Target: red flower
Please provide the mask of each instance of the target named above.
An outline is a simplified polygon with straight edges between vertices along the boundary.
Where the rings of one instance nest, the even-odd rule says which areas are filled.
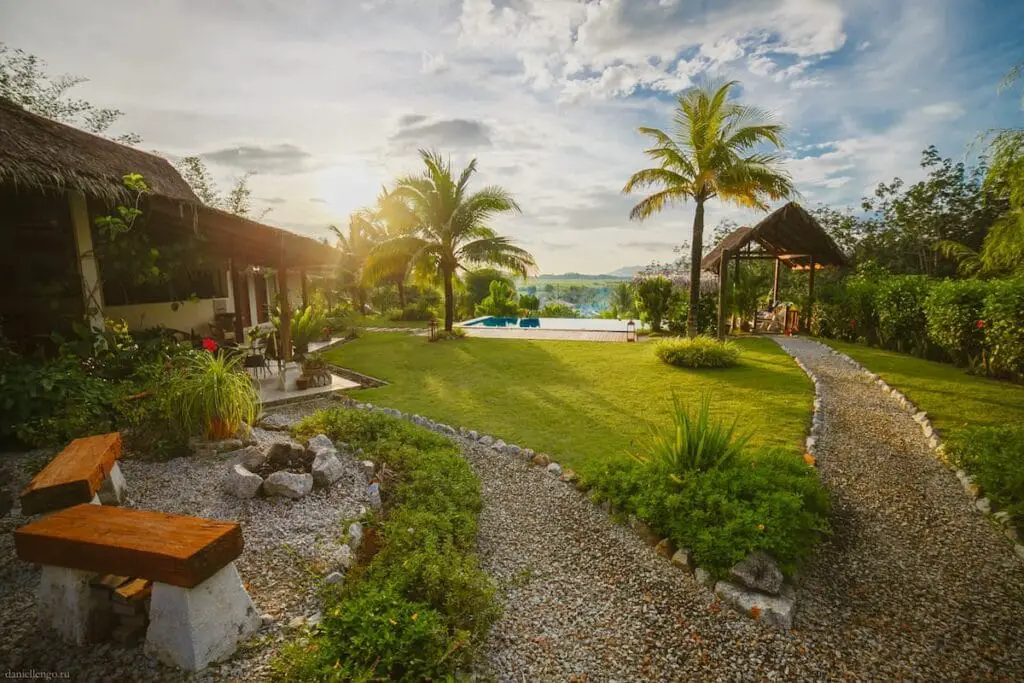
[[[986,323],[982,320],[977,320],[976,323],[976,328],[980,329],[984,328],[985,324]]]
[[[208,337],[203,339],[201,343],[203,348],[204,349],[212,354],[217,352],[218,348],[216,341]]]

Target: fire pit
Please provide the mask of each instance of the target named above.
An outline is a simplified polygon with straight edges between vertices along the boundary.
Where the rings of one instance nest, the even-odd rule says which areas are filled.
[[[280,441],[262,447],[253,446],[246,449],[231,463],[225,482],[227,493],[239,498],[251,498],[261,495],[270,497],[275,496],[298,499],[307,495],[316,487],[329,487],[344,473],[344,467],[339,459],[338,451],[328,437],[321,434],[309,440],[306,446],[293,441]]]

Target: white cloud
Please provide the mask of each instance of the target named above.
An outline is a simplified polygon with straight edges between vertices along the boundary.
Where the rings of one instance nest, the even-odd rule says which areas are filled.
[[[448,71],[450,67],[446,61],[444,54],[439,52],[435,55],[425,51],[422,55],[422,72],[426,74],[439,74]]]

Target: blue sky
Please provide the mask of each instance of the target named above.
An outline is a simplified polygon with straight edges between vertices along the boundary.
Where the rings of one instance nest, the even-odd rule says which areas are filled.
[[[458,164],[478,156],[481,183],[500,183],[515,193],[524,214],[501,219],[497,226],[533,251],[543,272],[600,272],[672,257],[672,247],[689,237],[693,208],[682,206],[641,224],[627,220],[632,199],[619,193],[630,173],[646,164],[637,125],[668,126],[674,95],[702,77],[739,79],[744,99],[771,110],[789,127],[789,168],[806,204],[852,205],[880,181],[917,178],[920,150],[934,143],[944,155],[960,158],[978,133],[993,126],[1021,124],[1021,99],[1012,93],[996,94],[997,84],[1012,64],[1024,60],[1024,3],[974,0],[728,0],[716,2],[677,0],[480,0],[246,1],[134,3],[108,0],[81,3],[36,0],[0,3],[0,40],[47,59],[51,70],[88,76],[78,95],[125,112],[121,126],[144,136],[143,147],[172,157],[200,153],[223,182],[250,169],[257,209],[272,208],[265,221],[317,236],[374,197],[395,175],[416,170],[415,151],[419,145],[450,153]],[[717,204],[708,213],[709,229],[723,217],[747,224],[757,215]]]

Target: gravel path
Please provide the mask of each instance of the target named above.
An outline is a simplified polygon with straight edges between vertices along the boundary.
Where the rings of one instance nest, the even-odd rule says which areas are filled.
[[[237,521],[242,525],[245,548],[236,565],[259,612],[274,619],[224,663],[215,664],[193,676],[159,663],[143,653],[143,646],[125,647],[111,642],[89,647],[56,646],[57,636],[40,632],[37,626],[35,602],[40,570],[14,557],[13,531],[29,521],[17,508],[0,519],[0,624],[0,667],[8,671],[35,671],[69,672],[74,681],[258,681],[270,677],[270,661],[282,643],[294,638],[288,622],[297,617],[311,617],[319,608],[316,580],[325,570],[331,552],[344,531],[341,521],[357,517],[364,502],[366,479],[357,461],[342,457],[347,472],[328,490],[317,490],[299,501],[260,498],[236,500],[219,489],[230,458],[224,454],[208,458],[179,458],[165,462],[152,462],[129,457],[121,461],[131,506],[180,514]],[[14,473],[12,490],[19,491],[50,458],[53,452],[41,451],[1,457],[6,467]],[[291,420],[333,402],[291,405],[276,414]],[[258,442],[274,440],[280,436],[258,429],[253,432]]]
[[[971,505],[953,474],[930,456],[918,424],[853,369],[811,342],[788,338],[780,342],[797,354],[821,379],[826,428],[818,443],[820,475],[833,493],[835,534],[803,571],[794,633],[784,635],[717,606],[711,593],[665,561],[627,529],[617,525],[573,489],[518,460],[467,443],[466,453],[485,486],[485,503],[479,538],[482,565],[500,581],[506,601],[506,613],[493,629],[484,650],[484,673],[500,680],[819,680],[823,679],[882,680],[1024,679],[1024,644],[1019,625],[1024,614],[1024,569],[1007,542]]]

